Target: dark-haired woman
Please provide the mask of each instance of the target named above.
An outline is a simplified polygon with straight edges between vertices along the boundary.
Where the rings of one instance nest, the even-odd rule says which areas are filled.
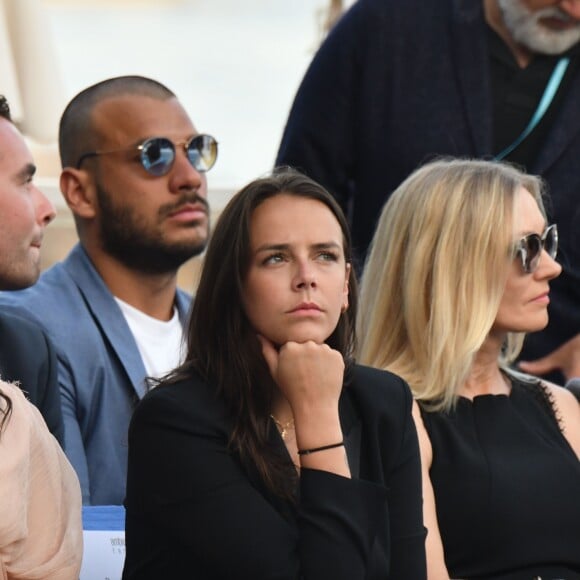
[[[395,375],[355,365],[352,359],[356,305],[356,284],[351,265],[349,232],[339,208],[325,189],[298,173],[286,170],[251,183],[236,195],[222,213],[208,249],[188,331],[187,361],[140,403],[132,420],[129,438],[125,579],[163,578],[230,579],[425,579],[424,531],[421,513],[420,458],[411,412],[412,399],[407,385]]]
[[[23,392],[15,385],[0,381],[0,580],[22,579],[35,580],[77,580],[79,576],[82,554],[81,494],[77,477],[56,440],[49,431],[39,411],[25,399]]]

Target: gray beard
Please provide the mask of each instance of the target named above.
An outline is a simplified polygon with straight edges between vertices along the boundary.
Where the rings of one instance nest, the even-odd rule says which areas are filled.
[[[564,21],[569,21],[569,16],[556,7],[550,7],[532,12],[524,5],[522,0],[498,0],[498,5],[501,11],[504,23],[515,41],[535,53],[555,55],[563,53],[580,41],[580,22],[574,28],[567,30],[551,30],[540,24],[539,20],[547,17],[558,18]]]

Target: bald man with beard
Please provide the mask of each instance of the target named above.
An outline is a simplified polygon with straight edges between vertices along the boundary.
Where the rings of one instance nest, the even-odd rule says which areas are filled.
[[[217,158],[217,140],[198,131],[174,93],[156,80],[138,76],[124,76],[104,80],[79,92],[67,106],[60,121],[59,146],[62,168],[59,186],[74,218],[79,240],[66,259],[45,271],[33,288],[0,294],[0,306],[41,325],[56,346],[65,433],[64,448],[80,479],[84,505],[120,505],[124,501],[128,450],[128,426],[135,404],[151,387],[148,377],[162,377],[182,362],[182,333],[192,296],[177,286],[177,274],[181,265],[204,250],[210,232],[206,174]]]

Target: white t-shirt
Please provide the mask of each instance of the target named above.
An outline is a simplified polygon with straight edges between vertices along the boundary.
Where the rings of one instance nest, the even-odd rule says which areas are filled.
[[[130,305],[115,297],[117,303],[121,309],[128,325],[135,339],[148,376],[159,378],[180,365],[184,358],[183,329],[177,310],[174,306],[173,317],[168,321],[162,321],[147,315]]]

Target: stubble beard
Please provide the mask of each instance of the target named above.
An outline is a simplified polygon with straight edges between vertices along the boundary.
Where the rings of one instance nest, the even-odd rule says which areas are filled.
[[[0,264],[0,290],[12,291],[24,289],[34,285],[37,281],[40,275],[40,259],[35,259],[28,255],[19,256],[9,263]]]
[[[209,232],[209,225],[206,236],[192,241],[176,242],[169,242],[163,238],[162,232],[145,223],[135,215],[134,211],[128,207],[115,207],[109,194],[101,187],[97,185],[97,193],[101,212],[100,219],[100,239],[104,251],[131,269],[142,273],[158,275],[163,274],[173,274],[188,260],[201,254],[205,249]],[[207,202],[195,194],[189,196],[195,196],[195,201],[201,202],[207,207]],[[160,221],[166,212],[162,207],[159,213]]]

